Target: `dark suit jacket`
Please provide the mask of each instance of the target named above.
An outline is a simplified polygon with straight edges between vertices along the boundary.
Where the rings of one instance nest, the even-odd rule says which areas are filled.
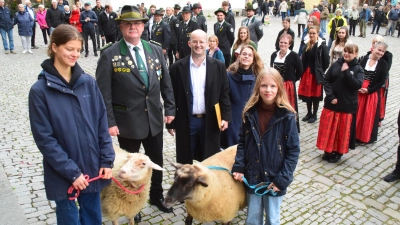
[[[176,45],[177,41],[178,30],[179,26],[179,20],[173,14],[170,19],[167,17],[163,18],[163,21],[170,25],[170,44]]]
[[[191,53],[191,50],[189,46],[188,47],[188,42],[190,38],[191,32],[193,32],[195,30],[200,29],[199,25],[191,20],[189,20],[186,28],[184,28],[184,21],[180,21],[179,24],[178,31],[177,50],[179,53],[179,58],[181,58],[181,59],[185,57]]]
[[[230,50],[233,44],[235,39],[234,34],[234,30],[230,24],[225,21],[224,21],[222,26],[221,28],[217,28],[219,27],[219,23],[218,22],[214,24],[214,33],[218,38],[219,42],[218,46],[223,53],[224,55],[229,54],[230,54]]]
[[[147,91],[142,78],[124,39],[104,50],[99,59],[96,71],[96,79],[104,100],[107,111],[108,127],[118,126],[121,137],[132,139],[143,139],[147,137],[150,132],[153,137],[163,130],[163,107],[165,116],[175,116],[175,103],[169,74],[165,62],[164,56],[160,47],[142,40],[144,50],[146,59],[143,59],[147,64],[149,80],[149,86]],[[162,105],[160,97],[160,92],[164,101],[164,106]]]
[[[200,151],[196,151],[195,159],[202,160],[220,151],[220,132],[216,116],[215,104],[219,103],[220,105],[222,120],[231,121],[231,106],[229,96],[229,85],[225,65],[220,61],[207,56],[206,59],[206,73],[205,96],[206,118],[205,139],[204,148]],[[191,150],[189,119],[191,116],[193,101],[193,97],[191,88],[190,63],[191,55],[179,60],[170,67],[171,80],[174,92],[176,103],[176,115],[175,119],[171,124],[167,125],[167,129],[176,129],[176,155],[178,163],[193,163],[190,148]]]
[[[161,44],[163,50],[164,49],[169,49],[170,39],[170,28],[168,24],[161,20],[159,24],[158,25],[154,24],[153,23],[153,28],[151,32],[152,34],[151,33],[152,40],[156,42]]]
[[[193,16],[191,19],[191,20],[195,22],[199,25],[200,29],[207,33],[207,22],[205,16],[201,15],[197,15],[195,20]]]
[[[115,12],[110,13],[109,18],[104,11],[98,16],[98,20],[99,32],[101,36],[108,35],[115,35],[116,33],[116,26],[115,19],[119,17],[118,16]]]
[[[233,13],[228,11],[226,17],[225,16],[225,21],[229,23],[231,26],[232,24],[232,26],[235,31],[235,22],[234,15]]]

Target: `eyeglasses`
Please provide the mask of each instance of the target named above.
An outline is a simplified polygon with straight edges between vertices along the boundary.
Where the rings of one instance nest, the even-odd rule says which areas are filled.
[[[207,42],[194,40],[189,42],[193,43],[191,44],[198,45],[196,44],[202,45],[206,43]]]
[[[120,23],[124,26],[126,26],[131,27],[132,25],[137,26],[141,25],[142,24],[144,23],[141,21],[129,21],[131,22],[127,21],[123,21]]]
[[[253,54],[245,52],[242,52],[241,55],[245,57],[251,57],[249,58],[253,57]]]

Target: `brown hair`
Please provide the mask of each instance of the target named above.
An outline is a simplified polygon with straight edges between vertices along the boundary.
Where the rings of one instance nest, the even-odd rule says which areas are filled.
[[[355,44],[349,44],[345,45],[345,46],[343,51],[345,51],[349,53],[354,53],[354,54],[359,52],[358,46]]]
[[[222,6],[229,6],[229,2],[227,1],[223,1],[222,4]]]
[[[260,94],[260,88],[263,77],[268,76],[272,77],[275,82],[277,83],[278,89],[275,102],[277,106],[277,107],[284,108],[294,113],[296,113],[296,111],[291,106],[286,93],[283,83],[283,79],[279,72],[276,69],[268,67],[269,68],[262,69],[258,75],[255,84],[252,95],[251,96],[245,106],[242,115],[242,119],[244,123],[245,121],[245,113],[260,101],[262,101]]]
[[[315,25],[311,26],[308,28],[308,33],[311,29],[316,30],[317,34],[317,38],[318,38],[319,32],[319,26],[313,26]],[[312,47],[310,43],[310,41],[308,41],[308,43],[306,45],[306,51],[310,50]]]
[[[282,21],[287,21],[289,24],[290,27],[290,17],[286,17],[281,21],[284,22]]]
[[[240,45],[244,44],[245,45],[249,45],[250,43],[250,34],[249,30],[247,26],[241,26],[238,31],[238,35],[237,40],[234,44],[233,47],[233,49],[237,49]],[[243,29],[245,29],[247,33],[247,36],[245,40],[243,42],[240,38],[240,31]]]
[[[318,18],[316,16],[312,16],[308,19],[312,19],[313,21],[313,26],[318,26],[318,28],[320,24]]]
[[[213,35],[209,37],[208,40],[209,42],[211,39],[215,39],[215,40],[218,46],[219,41],[218,37],[215,35]]]
[[[55,28],[50,37],[50,44],[49,42],[47,53],[50,58],[54,59],[55,55],[54,50],[53,52],[52,45],[54,44],[57,46],[63,45],[72,40],[78,40],[82,42],[83,44],[83,40],[82,36],[77,29],[73,26],[65,24],[61,24]]]
[[[349,32],[347,26],[343,26],[338,30],[344,29],[346,33],[346,34],[344,42],[346,43],[349,37]],[[338,35],[336,35],[335,45],[338,45],[340,43],[340,39]]]
[[[279,42],[282,38],[286,38],[289,39],[289,44],[290,46],[293,40],[292,36],[290,34],[284,33],[279,37]]]
[[[250,45],[245,45],[240,51],[240,55],[243,51],[243,50],[247,48],[251,50],[253,55],[253,63],[251,66],[252,69],[255,76],[257,77],[260,72],[264,67],[264,64],[261,58],[254,47]],[[236,74],[239,68],[240,66],[241,68],[240,60],[237,60],[229,66],[227,70],[229,72],[233,74]]]

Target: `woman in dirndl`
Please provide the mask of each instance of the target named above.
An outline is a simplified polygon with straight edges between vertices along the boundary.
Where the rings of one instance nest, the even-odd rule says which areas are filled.
[[[310,26],[308,30],[309,40],[304,47],[302,58],[303,71],[304,71],[300,81],[298,93],[299,97],[302,101],[307,103],[307,115],[301,120],[310,123],[314,123],[317,119],[317,115],[319,104],[319,102],[323,100],[323,82],[324,72],[328,68],[329,64],[329,60],[328,49],[324,40],[318,37],[319,30],[319,26]]]
[[[302,63],[297,53],[289,49],[293,40],[291,35],[287,33],[283,33],[279,38],[279,51],[272,53],[271,57],[270,66],[278,70],[278,71],[284,80],[284,88],[287,94],[290,103],[293,109],[298,113],[298,107],[296,86],[295,84],[300,78],[303,73],[303,68]],[[296,117],[298,131],[300,134],[300,129],[299,124],[298,117]]]
[[[386,110],[386,106],[387,98],[389,83],[389,73],[392,63],[393,54],[390,52],[386,50],[384,55],[382,57],[383,61],[384,59],[388,65],[388,74],[386,78],[385,82],[381,88],[380,87],[379,93],[381,100],[379,118],[379,122],[378,126],[381,126],[381,121],[384,119]],[[372,51],[376,42],[384,42],[384,38],[382,36],[378,35],[372,40],[372,45],[370,50],[371,51],[367,52],[367,55],[371,54]]]
[[[358,99],[359,97],[356,127],[356,141],[363,143],[372,143],[377,141],[380,105],[381,103],[381,97],[379,93],[380,88],[384,85],[388,72],[388,65],[386,61],[381,58],[383,56],[387,48],[387,44],[383,42],[377,42],[372,50],[371,54],[365,56],[360,59],[360,63],[364,70],[365,78],[362,87],[358,92]]]
[[[333,63],[325,75],[323,84],[326,95],[324,101],[324,106],[321,115],[316,146],[325,152],[322,159],[332,163],[336,163],[340,159],[342,155],[348,153],[349,148],[355,149],[355,138],[356,116],[358,105],[358,91],[361,87],[363,82],[364,76],[363,70],[358,61],[358,46],[354,44],[347,44],[343,50],[343,56]]]

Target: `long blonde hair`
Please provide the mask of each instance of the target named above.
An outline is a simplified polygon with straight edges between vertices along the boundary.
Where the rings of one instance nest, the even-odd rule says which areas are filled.
[[[267,67],[260,71],[259,75],[257,77],[253,91],[253,92],[251,96],[245,106],[242,115],[242,119],[244,123],[245,121],[245,115],[248,110],[254,106],[260,101],[262,101],[260,94],[260,88],[262,79],[267,76],[272,77],[275,82],[276,82],[278,89],[275,102],[277,106],[277,107],[284,108],[294,113],[296,113],[296,112],[292,107],[289,102],[283,83],[283,79],[279,72],[275,69],[270,67]]]
[[[316,33],[317,37],[317,41],[319,37],[319,27],[317,26],[313,26],[315,25],[311,26],[308,28],[308,34],[312,28],[313,29],[316,30],[317,34]],[[306,45],[306,51],[310,50],[310,49],[314,46],[310,44],[310,41],[308,41]],[[313,44],[315,44],[314,42]]]
[[[240,51],[240,55],[243,51],[243,50],[247,48],[251,50],[253,55],[253,64],[251,65],[254,75],[257,76],[264,67],[264,64],[262,60],[257,52],[254,47],[250,45],[245,45]],[[241,68],[240,60],[237,60],[229,66],[227,70],[229,72],[232,74],[236,74],[239,68],[240,66]]]
[[[237,41],[234,43],[233,48],[233,49],[237,49],[240,45],[244,44],[245,45],[249,45],[251,40],[250,39],[250,34],[249,30],[247,26],[241,26],[238,31]],[[243,29],[247,31],[247,36],[245,40],[243,42],[240,38],[240,31]]]

